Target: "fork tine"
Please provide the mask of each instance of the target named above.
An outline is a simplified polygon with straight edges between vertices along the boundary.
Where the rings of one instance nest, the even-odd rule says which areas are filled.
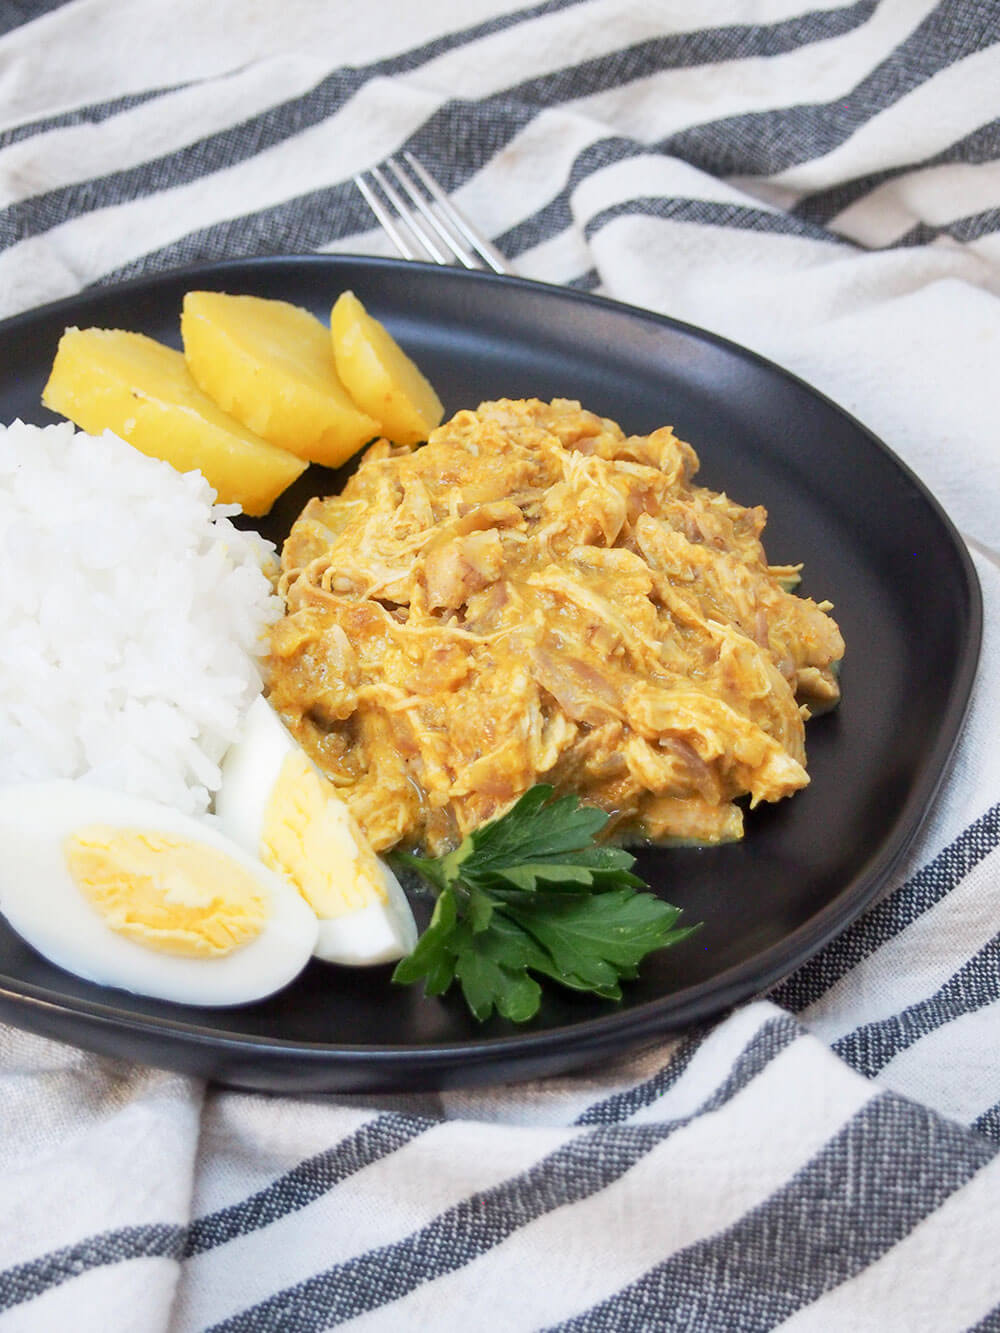
[[[456,258],[468,269],[480,268],[479,260],[465,248],[461,240],[448,229],[431,207],[428,201],[415,186],[398,159],[391,157],[385,161],[410,199],[436,233],[450,249]]]
[[[489,241],[479,235],[447,197],[432,177],[410,151],[404,149],[403,156],[407,163],[433,198],[444,215],[460,234],[496,273],[508,274],[512,271],[510,265]]]
[[[406,259],[417,260],[426,258],[423,254],[418,254],[410,242],[409,238],[397,224],[393,216],[371,188],[362,174],[356,174],[353,179],[356,186],[368,204],[376,218],[399,251]]]
[[[444,252],[428,228],[406,203],[378,166],[371,168],[370,174],[418,241],[437,264],[448,264],[452,257]]]
[[[498,274],[510,274],[515,272],[501,253],[472,226],[452,204],[431,175],[410,152],[404,150],[403,155],[431,198],[426,197],[397,159],[391,156],[384,164],[412,203],[407,203],[381,169],[376,166],[353,176],[354,183],[384,230],[404,257],[413,261],[430,257],[437,264],[449,265],[456,259],[467,268],[476,269],[483,267],[479,257]]]

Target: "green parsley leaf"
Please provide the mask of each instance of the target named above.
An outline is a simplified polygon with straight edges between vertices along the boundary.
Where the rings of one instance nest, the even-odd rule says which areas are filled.
[[[478,937],[473,937],[456,962],[456,971],[466,1003],[476,1018],[482,1021],[488,1018],[495,1006],[501,1015],[516,1022],[532,1018],[539,1008],[541,989],[537,982],[525,970],[496,959],[490,947],[478,948]]]
[[[525,1022],[537,1014],[542,996],[536,976],[613,1000],[621,999],[620,981],[634,978],[646,953],[678,943],[700,927],[678,927],[680,910],[647,891],[631,869],[635,858],[623,849],[594,843],[608,820],[604,811],[581,805],[575,796],[555,797],[551,786],[540,784],[527,791],[504,815],[469,834],[456,850],[438,859],[397,852],[392,858],[397,866],[415,871],[430,884],[438,899],[431,920],[412,953],[397,965],[392,980],[405,985],[423,980],[426,995],[443,995],[457,979],[470,1011],[483,1022],[495,1011],[514,1022]]]
[[[437,899],[431,921],[419,939],[413,951],[399,962],[394,972],[393,980],[405,984],[411,984],[423,977],[428,977],[427,994],[440,994],[447,990],[454,976],[455,938],[459,912],[456,894],[450,889],[445,889]],[[450,957],[451,961],[450,972],[445,965]],[[433,986],[430,980],[433,974]]]
[[[565,982],[613,998],[620,998],[619,979],[634,979],[642,959],[650,951],[676,943],[690,935],[697,927],[675,928],[681,911],[650,893],[636,893],[627,888],[584,896],[562,897],[557,901],[536,900],[507,905],[507,913],[548,953]]]
[[[554,788],[545,784],[538,784],[524,793],[505,815],[482,826],[466,838],[469,848],[459,863],[474,862],[477,872],[487,868],[498,869],[528,860],[545,861],[589,846],[607,822],[607,814],[594,807],[581,806],[574,795],[554,798]],[[464,864],[467,873],[471,866]]]

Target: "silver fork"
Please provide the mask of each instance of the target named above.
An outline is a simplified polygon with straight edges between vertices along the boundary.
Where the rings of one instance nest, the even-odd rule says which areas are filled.
[[[486,265],[498,274],[513,274],[513,267],[487,239],[475,229],[451,202],[437,183],[411,152],[401,153],[409,170],[395,157],[386,158],[385,171],[377,166],[354,176],[354,182],[384,230],[404,258],[431,261],[444,265],[459,263],[470,269],[481,269]]]

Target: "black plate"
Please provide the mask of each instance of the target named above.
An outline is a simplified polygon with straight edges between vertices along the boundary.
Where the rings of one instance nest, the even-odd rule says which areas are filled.
[[[770,512],[765,541],[772,562],[805,561],[804,592],[833,600],[847,643],[841,709],[807,726],[811,786],[792,799],[751,813],[744,842],[719,848],[651,851],[640,857],[640,872],[705,928],[687,943],[649,959],[620,1007],[570,994],[549,997],[538,1020],[521,1030],[499,1020],[479,1027],[455,996],[435,1001],[389,986],[389,967],[357,972],[315,963],[280,996],[242,1009],[194,1010],[95,987],[49,966],[0,923],[0,1016],[26,1028],[105,1053],[210,1076],[235,1085],[280,1091],[367,1090],[454,1085],[550,1074],[710,1017],[768,986],[803,962],[869,904],[910,842],[944,772],[971,690],[981,631],[981,601],[973,567],[951,524],[920,482],[870,433],[810,387],[752,353],[694,328],[591,296],[523,281],[406,263],[347,257],[305,257],[238,262],[177,272],[57,303],[0,325],[0,420],[52,421],[38,401],[60,334],[67,323],[136,329],[177,345],[182,294],[193,286],[279,297],[308,307],[325,320],[334,295],[349,286],[409,349],[436,385],[449,413],[491,397],[571,397],[639,434],[668,423],[699,450],[702,482]],[[335,475],[311,468],[262,527],[278,541],[310,493],[330,490]]]

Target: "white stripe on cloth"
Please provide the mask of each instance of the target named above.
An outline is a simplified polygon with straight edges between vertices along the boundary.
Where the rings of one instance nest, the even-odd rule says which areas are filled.
[[[513,1102],[504,1085],[442,1091],[440,1095],[441,1109],[446,1119],[514,1126],[563,1127],[585,1123],[610,1123],[616,1116],[591,1118],[618,1098],[632,1098],[636,1089],[665,1076],[665,1072],[675,1068],[687,1038],[668,1038],[635,1052],[631,1052],[564,1077],[556,1077],[523,1085],[522,1096]],[[754,1031],[760,1026],[759,1018],[751,1026]]]
[[[59,1329],[78,1333],[165,1333],[170,1325],[180,1269],[179,1261],[166,1258],[140,1258],[85,1272],[69,1281],[48,1290],[31,1302],[0,1313],[0,1327],[4,1333],[48,1333]]]
[[[280,202],[280,197],[296,194],[296,184],[301,192],[315,186],[315,177],[297,173],[290,163],[302,160],[300,149],[311,143],[308,131],[295,139],[274,147],[250,162],[231,169],[236,175],[218,173],[187,187],[178,187],[181,193],[171,192],[163,202],[170,204],[169,209],[153,207],[150,200],[129,204],[126,208],[139,210],[135,216],[129,213],[129,225],[163,243],[183,234],[176,225],[164,231],[162,224],[158,227],[152,214],[169,212],[171,218],[185,219],[187,231],[221,219],[197,210],[198,202],[227,191],[237,195],[245,192],[246,204],[260,208]],[[254,164],[261,160],[273,167],[277,163],[277,173],[284,189],[261,199],[253,187],[260,170]],[[75,223],[65,223],[64,227],[82,227],[84,231],[73,234],[85,248],[95,227],[102,237],[109,231],[109,247],[114,246],[117,235],[113,228],[105,228],[106,216],[101,214],[97,222],[84,218]],[[52,294],[67,289],[74,278],[78,283],[81,270],[89,280],[97,276],[91,259],[89,270],[85,261],[70,261],[69,269],[58,286],[53,285]],[[17,252],[17,265],[33,261],[32,246],[37,250],[39,242],[25,242],[29,249],[27,253],[21,248]],[[53,240],[56,250],[62,249],[67,243],[62,228],[57,228]],[[358,153],[359,158],[382,155],[369,140],[362,145],[369,151]],[[360,98],[364,100],[364,91],[351,101],[340,115],[348,117],[348,138],[351,127],[349,109]],[[388,142],[384,144],[386,150],[394,146],[394,140],[398,138],[398,130],[395,135],[390,132]],[[195,203],[196,211],[188,215],[184,206],[190,201]],[[500,192],[492,188],[485,192],[492,198],[500,197]],[[356,161],[350,165],[352,169],[361,163]],[[366,103],[363,110],[371,110]],[[400,80],[393,87],[401,86]],[[71,246],[74,237],[69,237]]]
[[[922,400],[935,396],[937,413],[961,411],[963,419],[980,427],[977,412],[986,386],[979,386],[968,413],[936,390],[937,377],[924,374],[940,351],[947,361],[953,352],[932,327],[898,324],[903,296],[937,306],[953,327],[961,320],[963,302],[956,291],[945,291],[944,280],[958,278],[978,286],[984,270],[976,256],[955,248],[924,247],[916,250],[858,253],[824,241],[728,226],[724,231],[689,221],[625,216],[613,220],[591,237],[591,250],[609,294],[717,332],[774,359],[803,376],[857,413],[861,394],[877,399],[881,417],[906,418],[907,436],[928,452],[940,437],[920,435],[921,418],[908,415],[904,397],[886,394],[887,376],[904,384],[923,379],[917,393]],[[874,338],[881,327],[880,363],[861,360],[851,340],[852,331],[867,314],[872,318],[862,329]],[[829,337],[830,321],[839,321],[836,340]],[[972,291],[969,299],[988,302],[990,298]],[[920,355],[907,363],[902,348]],[[957,490],[961,479],[952,472],[952,489]],[[979,346],[969,351],[978,360]]]
[[[966,248],[976,253],[983,261],[985,274],[994,274],[1000,267],[1000,233],[993,232],[969,242]],[[1000,290],[1000,283],[997,283],[997,289]]]
[[[562,183],[575,157],[601,135],[601,127],[558,107],[543,109],[487,162],[457,189],[452,196],[457,207],[467,216],[475,219],[488,235],[495,236],[514,227],[526,217],[548,205],[555,189]],[[545,257],[525,255],[516,256],[517,270],[527,276],[538,276],[548,281],[561,281],[558,271],[549,276],[545,268]],[[581,257],[572,268],[573,276],[590,264],[578,236],[574,253]]]
[[[76,1051],[16,1033],[4,1036],[0,1097],[5,1113],[0,1141],[0,1194],[0,1273],[42,1253],[76,1243],[95,1232],[124,1225],[184,1223],[189,1216],[203,1086],[199,1082],[157,1070],[133,1070],[127,1063],[86,1057]],[[48,1096],[39,1098],[39,1086],[46,1088]]]
[[[608,200],[620,201],[644,197],[680,198],[758,208],[780,218],[781,210],[767,203],[760,203],[728,183],[675,158],[664,157],[651,152],[624,159],[592,172],[574,190],[572,200],[574,214],[582,227],[593,216],[608,206]]]
[[[390,23],[373,22],[370,8],[318,5],[312,0],[285,0],[279,5],[257,5],[249,17],[244,6],[227,3],[202,4],[199,0],[142,0],[142,4],[121,4],[114,0],[75,0],[30,26],[15,29],[0,39],[0,103],[3,125],[15,124],[62,110],[187,81],[215,79],[252,63],[287,52],[321,52],[329,67],[368,63],[439,39],[456,31],[536,8],[516,0],[463,0],[460,28],[456,29],[454,5],[448,0],[428,0],[418,5],[393,6]],[[80,59],[80,52],[100,52],[100,59]]]
[[[582,234],[575,228],[568,228],[538,245],[531,247],[516,258],[516,270],[522,276],[542,281],[557,283],[570,283],[586,272],[592,264],[592,258]]]
[[[331,1140],[330,1107],[323,1102],[296,1101],[294,1117],[275,1118],[273,1101],[250,1093],[233,1096],[212,1090],[205,1098],[198,1151],[196,1194],[192,1200],[192,1217],[203,1218],[230,1207],[273,1185],[285,1174],[349,1136],[371,1126],[379,1117],[379,1110],[344,1106],[338,1108],[337,1135]]]
[[[523,1126],[537,1126],[659,1123],[691,1115],[717,1090],[722,1074],[765,1027],[784,1015],[770,1003],[752,1003],[733,1013],[726,1022],[703,1033],[696,1031],[675,1039],[657,1042],[654,1046],[563,1078],[554,1078],[521,1086],[522,1096],[513,1102],[504,1086],[446,1091],[440,1095],[441,1109],[447,1119]]]
[[[954,972],[956,959],[964,960],[982,948],[997,932],[997,896],[992,890],[1000,873],[1000,847],[978,865],[950,893],[869,958],[860,962],[820,1000],[799,1016],[819,1038],[830,1044],[856,1027],[857,1016],[863,1014],[867,1023],[888,1018],[940,988]]]
[[[940,500],[958,528],[988,548],[998,546],[994,507],[983,499],[1000,488],[1000,458],[990,428],[993,397],[989,374],[1000,353],[1000,311],[995,295],[981,287],[985,267],[980,258],[955,248],[934,247],[916,252],[893,252],[864,256],[855,264],[832,260],[806,284],[784,281],[776,261],[771,266],[772,305],[727,322],[749,335],[751,345],[782,362],[841,403],[892,446]],[[939,846],[982,813],[1000,795],[1000,747],[980,742],[967,781],[946,784],[944,797],[955,809],[955,819]],[[1000,631],[988,618],[979,674],[987,687],[973,698],[972,709],[992,708],[992,686],[1000,687],[1000,673],[994,656]],[[1000,594],[1000,585],[983,560],[976,565],[985,588]],[[744,283],[735,264],[717,264],[742,297]],[[809,304],[823,312],[818,325],[810,325]],[[710,246],[704,246],[703,267],[715,267]],[[813,247],[817,267],[828,251]],[[978,485],[969,487],[967,476],[975,475]]]
[[[711,1029],[698,1044],[685,1069],[664,1091],[636,1109],[627,1119],[628,1124],[651,1124],[693,1116],[708,1101],[720,1083],[722,1072],[733,1067],[741,1052],[762,1028],[782,1015],[782,1011],[768,1002],[755,1002],[735,1011],[727,1021]]]
[[[996,207],[1000,194],[1000,162],[990,162],[982,164],[949,163],[912,172],[887,182],[833,218],[830,225],[839,232],[872,248],[891,244],[904,234],[917,222],[942,225],[981,210]]]
[[[1000,1101],[1000,1070],[993,1048],[994,1035],[1000,1025],[1000,1001],[959,1016],[895,1056],[879,1073],[879,1082],[969,1125],[981,1114]],[[941,1071],[945,1067],[949,1072],[948,1080],[942,1081]]]

